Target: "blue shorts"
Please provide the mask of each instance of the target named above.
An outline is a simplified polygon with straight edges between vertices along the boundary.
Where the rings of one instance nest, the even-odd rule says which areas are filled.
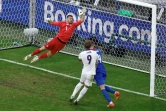
[[[97,73],[94,77],[95,80],[98,87],[99,86],[105,84],[106,76],[106,74],[104,73]]]

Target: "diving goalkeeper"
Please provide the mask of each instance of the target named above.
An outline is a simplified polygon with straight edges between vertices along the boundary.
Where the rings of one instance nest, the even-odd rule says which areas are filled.
[[[67,15],[66,20],[67,21],[55,22],[54,22],[49,19],[47,19],[48,23],[52,25],[60,27],[59,32],[52,40],[48,42],[43,46],[42,47],[35,50],[35,51],[28,55],[24,57],[24,61],[28,60],[31,57],[47,49],[48,51],[49,49],[49,51],[42,54],[33,58],[31,61],[31,63],[33,63],[40,59],[46,58],[51,56],[55,54],[64,48],[66,44],[69,40],[73,33],[76,27],[80,25],[83,21],[84,22],[85,15],[86,11],[86,7],[85,9],[84,7],[82,11],[79,11],[79,14],[80,20],[76,21],[78,22],[73,22],[73,16],[71,15]]]

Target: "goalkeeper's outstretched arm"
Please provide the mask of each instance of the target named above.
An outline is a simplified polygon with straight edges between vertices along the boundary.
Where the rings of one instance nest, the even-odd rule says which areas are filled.
[[[80,19],[83,23],[85,19],[85,15],[81,15],[80,18]]]
[[[49,18],[47,18],[48,23],[55,26],[60,26],[62,24],[59,22],[54,22]]]
[[[81,21],[84,22],[85,18],[86,8],[85,6],[82,10],[82,11],[79,16]]]

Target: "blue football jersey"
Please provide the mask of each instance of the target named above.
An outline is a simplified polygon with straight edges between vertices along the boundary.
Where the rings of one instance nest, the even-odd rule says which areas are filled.
[[[97,67],[96,71],[96,75],[101,73],[102,75],[103,73],[106,74],[106,71],[104,66],[102,62],[102,54],[100,50],[98,49],[94,49],[94,52],[95,50],[98,55],[98,60],[99,58]]]

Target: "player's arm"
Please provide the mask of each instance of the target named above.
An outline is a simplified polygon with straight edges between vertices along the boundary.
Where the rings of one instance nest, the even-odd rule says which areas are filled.
[[[78,15],[80,16],[80,19],[83,23],[85,19],[86,8],[85,6],[82,10],[82,14]]]
[[[80,63],[81,62],[82,64],[82,54],[80,53],[78,57]]]
[[[47,18],[48,23],[55,26],[60,26],[61,24],[61,22],[54,22],[50,19],[52,18]]]
[[[96,67],[97,67],[99,59],[99,57],[97,53],[96,54]]]
[[[78,26],[82,23],[84,22],[85,18],[86,8],[84,7],[79,13],[80,20],[74,23],[77,27]]]

